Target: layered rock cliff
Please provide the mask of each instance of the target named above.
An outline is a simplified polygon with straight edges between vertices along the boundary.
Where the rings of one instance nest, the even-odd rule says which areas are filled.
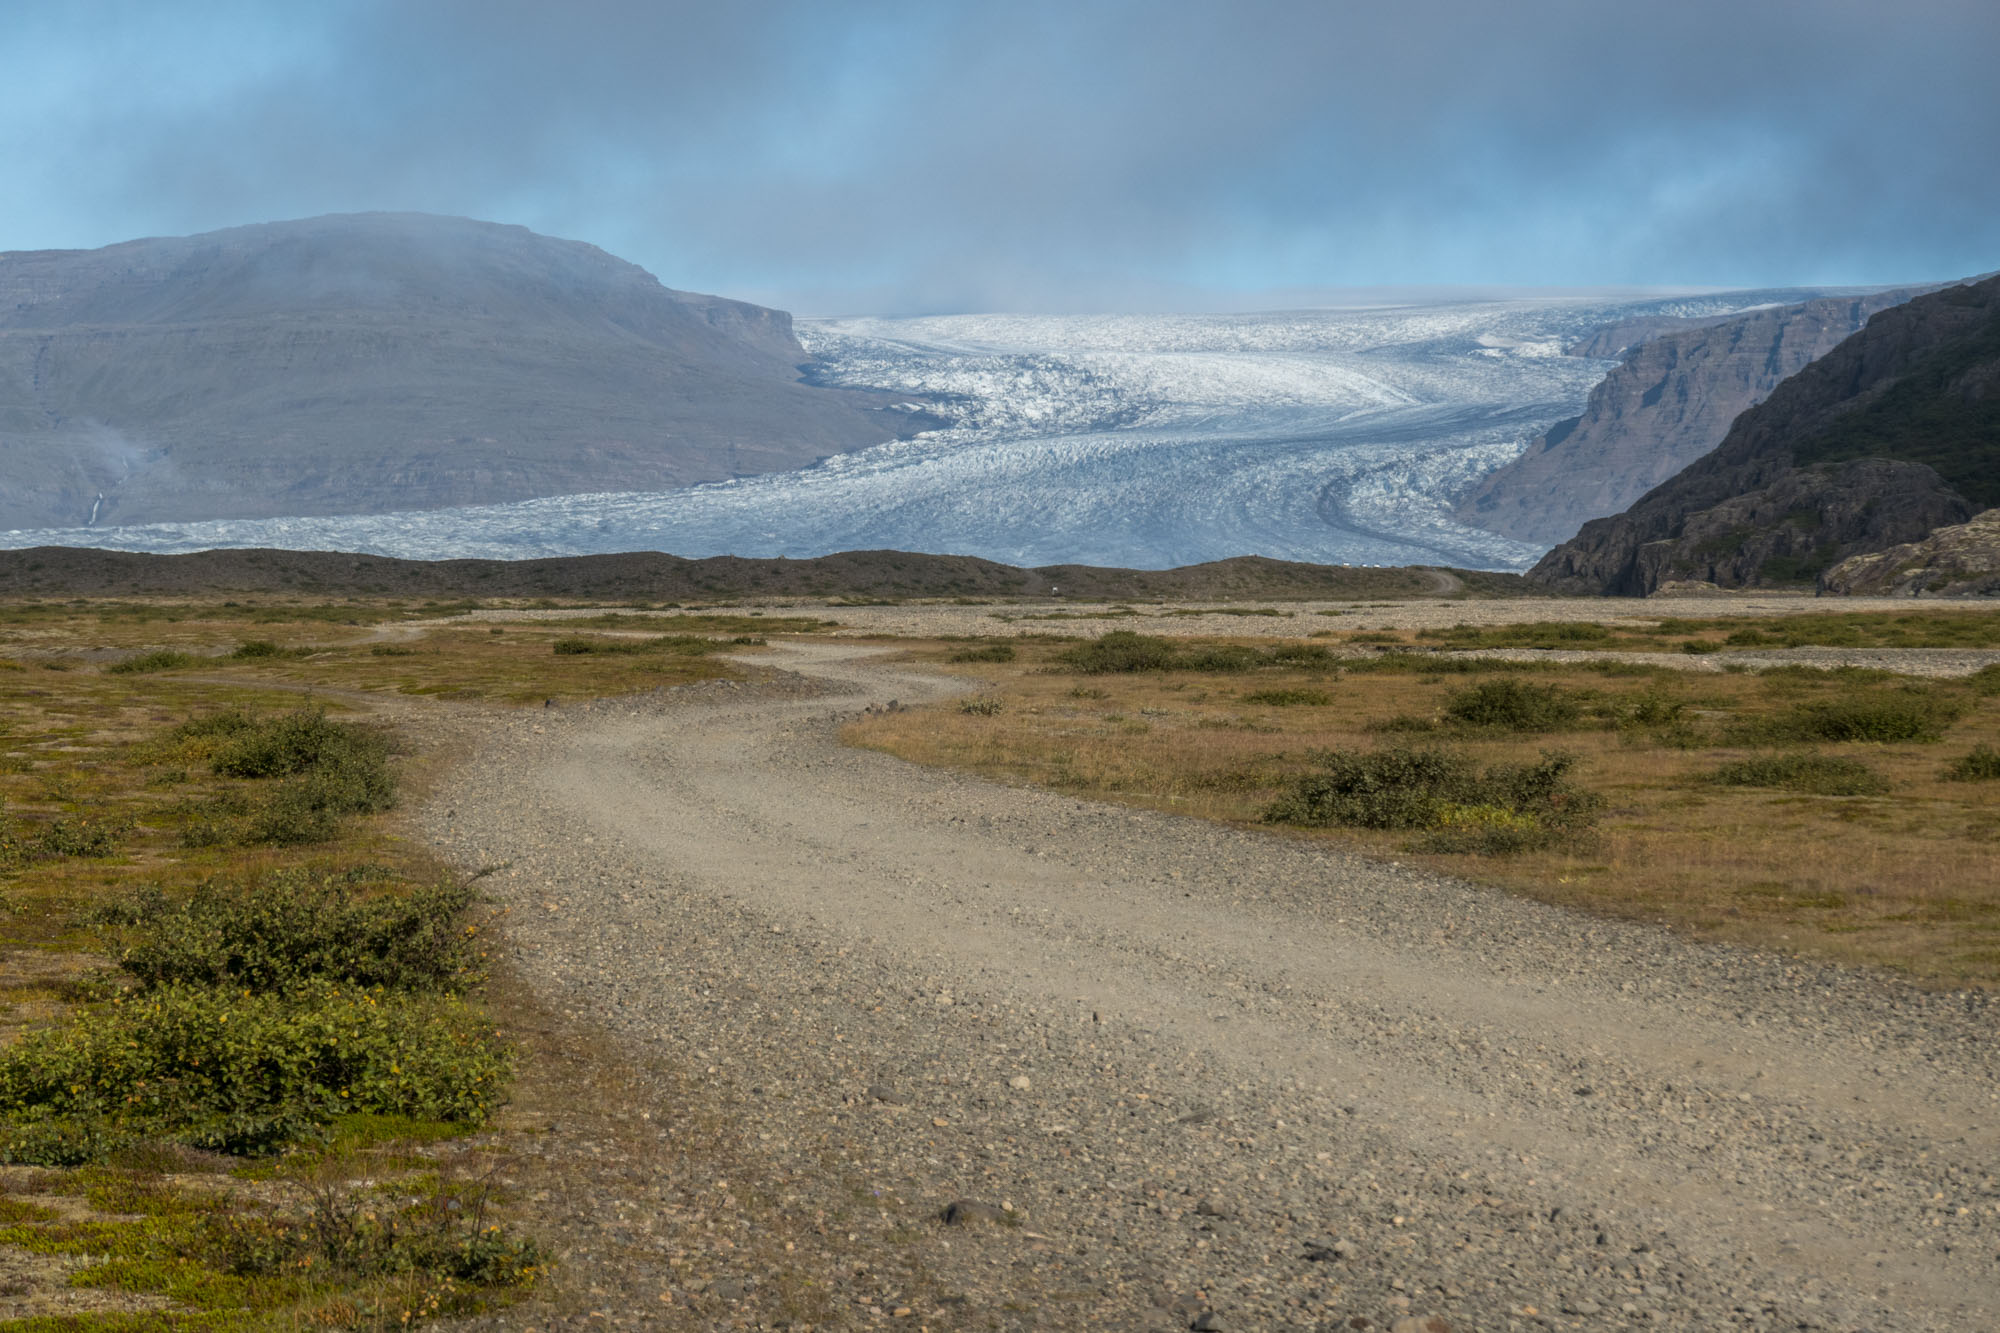
[[[1529,542],[1551,546],[1574,535],[1590,519],[1615,514],[1717,446],[1739,413],[1763,400],[1781,381],[1827,353],[1879,311],[1910,299],[1916,288],[1816,300],[1714,319],[1634,322],[1607,328],[1572,352],[1625,359],[1592,392],[1582,415],[1560,423],[1532,442],[1519,458],[1490,475],[1459,500],[1455,514],[1461,522]]]
[[[489,223],[422,215],[366,214],[253,226],[182,238],[140,240],[98,250],[0,253],[0,527],[18,527],[419,509],[605,490],[652,489],[806,465],[821,457],[907,434],[924,421],[890,399],[802,382],[803,353],[785,312],[665,288],[651,275],[592,246]]]
[[[1963,523],[1979,510],[2000,503],[2000,278],[1938,290],[1876,314],[1862,330],[1779,385],[1766,401],[1739,416],[1718,447],[1639,499],[1623,514],[1587,522],[1575,537],[1552,550],[1528,577],[1565,591],[1643,595],[1670,581],[1697,580],[1728,587],[1811,586],[1825,570],[1852,556],[1921,540],[1940,526]]]

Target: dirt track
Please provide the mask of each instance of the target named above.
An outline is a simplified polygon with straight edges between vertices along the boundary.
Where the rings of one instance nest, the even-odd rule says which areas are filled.
[[[1303,840],[1226,829],[929,772],[836,743],[837,720],[871,704],[933,697],[960,684],[876,664],[859,644],[783,647],[776,662],[821,683],[823,691],[707,688],[502,722],[424,817],[435,841],[468,866],[511,863],[487,882],[513,910],[512,952],[543,1001],[643,1059],[690,1071],[710,1107],[738,1121],[741,1180],[711,1198],[649,1196],[663,1221],[632,1232],[621,1200],[602,1202],[624,1230],[595,1326],[797,1326],[797,1283],[814,1286],[818,1326],[1066,1328],[1321,1328],[1438,1315],[1459,1333],[1522,1327],[1982,1330],[2000,1326],[2000,1068],[1983,997],[1923,994],[1847,972],[1688,944],[1647,928],[1593,921]],[[934,1214],[956,1198],[1009,1204],[1020,1225],[947,1229]]]

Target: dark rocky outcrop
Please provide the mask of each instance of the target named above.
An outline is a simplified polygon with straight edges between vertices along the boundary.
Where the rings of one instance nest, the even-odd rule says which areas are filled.
[[[1455,507],[1459,521],[1535,544],[1552,545],[1573,536],[1587,520],[1617,513],[1716,446],[1739,414],[1763,400],[1781,381],[1833,349],[1877,312],[1908,300],[1919,288],[1820,299],[1730,316],[1696,319],[1649,317],[1607,326],[1570,351],[1574,354],[1627,358],[1592,391],[1583,415],[1564,421],[1533,441],[1520,457],[1483,479]]]
[[[1923,540],[1849,558],[1827,571],[1820,580],[1821,591],[1836,594],[1893,596],[2000,596],[2000,507],[1983,511],[1965,523],[1940,527]]]
[[[1594,520],[1544,558],[1528,576],[1544,586],[1569,592],[1644,595],[1671,581],[1699,580],[1727,587],[1812,585],[1823,571],[1852,556],[1920,540],[1940,526],[1963,523],[1979,510],[2000,503],[2000,278],[1926,294],[1873,316],[1864,329],[1781,384],[1764,403],[1741,414],[1718,447],[1614,517]]]
[[[924,423],[893,399],[802,383],[804,355],[785,312],[664,288],[653,276],[590,245],[545,237],[517,227],[422,215],[362,214],[244,227],[189,237],[140,240],[96,250],[0,253],[0,527],[28,527],[420,509],[603,490],[652,489],[806,465],[821,457],[906,434]]]

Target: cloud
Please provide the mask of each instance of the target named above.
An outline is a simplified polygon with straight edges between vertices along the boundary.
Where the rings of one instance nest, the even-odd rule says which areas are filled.
[[[1226,299],[1227,293],[1348,283],[1771,284],[1894,281],[2000,267],[2000,174],[1984,169],[2000,136],[2000,94],[1986,67],[2000,43],[2000,11],[1987,0],[1912,0],[1892,8],[1849,0],[1689,0],[1668,9],[1560,0],[1404,0],[1396,6],[1263,2],[876,3],[386,0],[306,6],[153,3],[46,6],[21,19],[0,54],[0,248],[90,243],[323,212],[395,207],[490,217],[596,242],[679,285],[826,309],[1042,308]]]

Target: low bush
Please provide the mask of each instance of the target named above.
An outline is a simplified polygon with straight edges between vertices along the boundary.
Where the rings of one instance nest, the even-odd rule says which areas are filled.
[[[2000,752],[1988,745],[1982,743],[1948,767],[1943,775],[1947,780],[1960,781],[1979,781],[2000,780]]]
[[[658,652],[687,656],[700,656],[720,651],[731,645],[725,641],[697,635],[673,634],[642,638],[613,638],[574,636],[555,640],[552,650],[556,656],[598,655],[629,655]],[[762,642],[746,637],[740,642]]]
[[[386,765],[352,762],[311,770],[281,782],[255,810],[242,836],[245,843],[295,846],[328,841],[337,835],[345,816],[381,812],[394,804],[394,779]]]
[[[1662,690],[1655,688],[1619,700],[1612,707],[1612,718],[1618,725],[1645,728],[1659,728],[1672,727],[1680,722],[1686,706],[1685,701],[1678,699]]]
[[[388,748],[386,740],[379,734],[350,723],[334,722],[321,710],[303,709],[268,719],[251,719],[240,715],[220,714],[203,722],[229,740],[211,759],[211,770],[219,775],[242,778],[289,777],[309,772],[386,767]]]
[[[247,640],[239,643],[230,656],[237,660],[253,661],[310,656],[315,650],[308,647],[287,648],[269,640]]]
[[[1330,705],[1334,702],[1332,694],[1323,690],[1304,688],[1292,688],[1255,691],[1242,696],[1245,703],[1280,707],[1303,706],[1321,707]]]
[[[188,653],[172,650],[157,650],[124,659],[107,667],[106,671],[113,674],[135,674],[185,668],[195,665],[199,659]]]
[[[1931,687],[1916,687],[1858,692],[1834,698],[1802,701],[1776,716],[1747,720],[1734,729],[1737,738],[1748,741],[1849,743],[1854,742],[1898,743],[1907,742],[1938,742],[1963,710],[1958,701]]]
[[[1448,717],[1465,726],[1521,733],[1549,732],[1574,727],[1581,718],[1581,705],[1574,696],[1552,685],[1536,685],[1510,678],[1484,681],[1449,696],[1444,709]]]
[[[1196,645],[1182,651],[1171,664],[1174,669],[1214,673],[1237,673],[1247,671],[1266,664],[1270,659],[1256,648],[1245,645],[1221,644],[1217,645]]]
[[[951,654],[948,660],[954,663],[1003,663],[1015,660],[1016,652],[1014,645],[1006,642],[998,642],[974,648],[961,649]]]
[[[370,647],[370,654],[379,657],[404,657],[417,655],[417,650],[406,646],[394,644],[376,644]],[[495,629],[495,633],[501,632]]]
[[[1329,752],[1321,757],[1322,771],[1296,779],[1291,790],[1269,806],[1264,817],[1267,821],[1305,826],[1342,826],[1381,829],[1417,829],[1435,826],[1443,807],[1479,803],[1479,780],[1472,762],[1456,752],[1436,749],[1396,748],[1371,752]]]
[[[401,991],[459,990],[477,978],[478,962],[473,933],[459,922],[472,897],[471,885],[446,881],[404,893],[358,894],[354,876],[286,870],[248,884],[206,883],[178,906],[153,893],[131,900],[128,916],[143,937],[123,953],[119,965],[145,985],[220,984],[258,990],[282,990],[314,978]]]
[[[1571,782],[1572,756],[1546,752],[1535,764],[1494,766],[1481,774],[1469,758],[1450,750],[1395,748],[1362,753],[1334,752],[1321,756],[1321,771],[1294,780],[1292,787],[1264,812],[1266,821],[1298,825],[1420,830],[1432,834],[1418,845],[1440,851],[1508,852],[1549,845],[1574,838],[1591,828],[1603,800]]]
[[[1298,643],[1279,644],[1268,650],[1267,658],[1273,665],[1322,669],[1336,668],[1340,662],[1325,645]]]
[[[1819,795],[1840,796],[1881,795],[1890,790],[1890,782],[1865,764],[1852,758],[1811,753],[1758,756],[1724,765],[1707,776],[1709,782],[1725,786],[1772,788]]]
[[[0,827],[0,868],[15,868],[64,858],[99,858],[113,855],[129,825],[122,821],[94,815],[66,815],[42,824],[10,824]]]
[[[988,697],[962,699],[959,705],[959,711],[965,714],[987,716],[997,715],[1004,709],[1000,700]]]
[[[97,1158],[134,1138],[160,1139],[226,1153],[260,1153],[319,1136],[336,1115],[353,1111],[482,1124],[508,1069],[508,1057],[480,1015],[456,1001],[368,990],[316,980],[279,995],[173,983],[120,1001],[59,1028],[40,1031],[0,1053],[0,1160],[63,1166]]]
[[[1168,639],[1120,629],[1065,650],[1056,660],[1064,666],[1083,675],[1172,670],[1217,673],[1237,673],[1264,667],[1330,669],[1338,664],[1334,656],[1323,644],[1288,643],[1265,649],[1239,644],[1180,644]]]
[[[487,1221],[488,1189],[438,1185],[397,1206],[394,1195],[329,1184],[313,1188],[306,1207],[293,1215],[257,1216],[234,1215],[213,1220],[202,1236],[203,1257],[222,1271],[241,1277],[289,1276],[308,1269],[368,1277],[433,1274],[477,1286],[529,1286],[545,1269],[546,1261],[533,1241]],[[417,1312],[444,1315],[469,1312],[473,1309],[446,1286],[437,1309]]]
[[[1548,669],[1545,663],[1498,658],[1462,657],[1443,652],[1395,650],[1342,659],[1340,664],[1345,671],[1360,674],[1438,674],[1479,675],[1534,672]]]
[[[1177,664],[1178,654],[1174,644],[1167,639],[1121,630],[1108,632],[1095,640],[1079,644],[1061,653],[1057,661],[1085,675],[1169,670]]]
[[[1982,696],[1991,696],[2000,695],[2000,663],[1988,665],[1971,674],[1967,679],[1974,692]]]

